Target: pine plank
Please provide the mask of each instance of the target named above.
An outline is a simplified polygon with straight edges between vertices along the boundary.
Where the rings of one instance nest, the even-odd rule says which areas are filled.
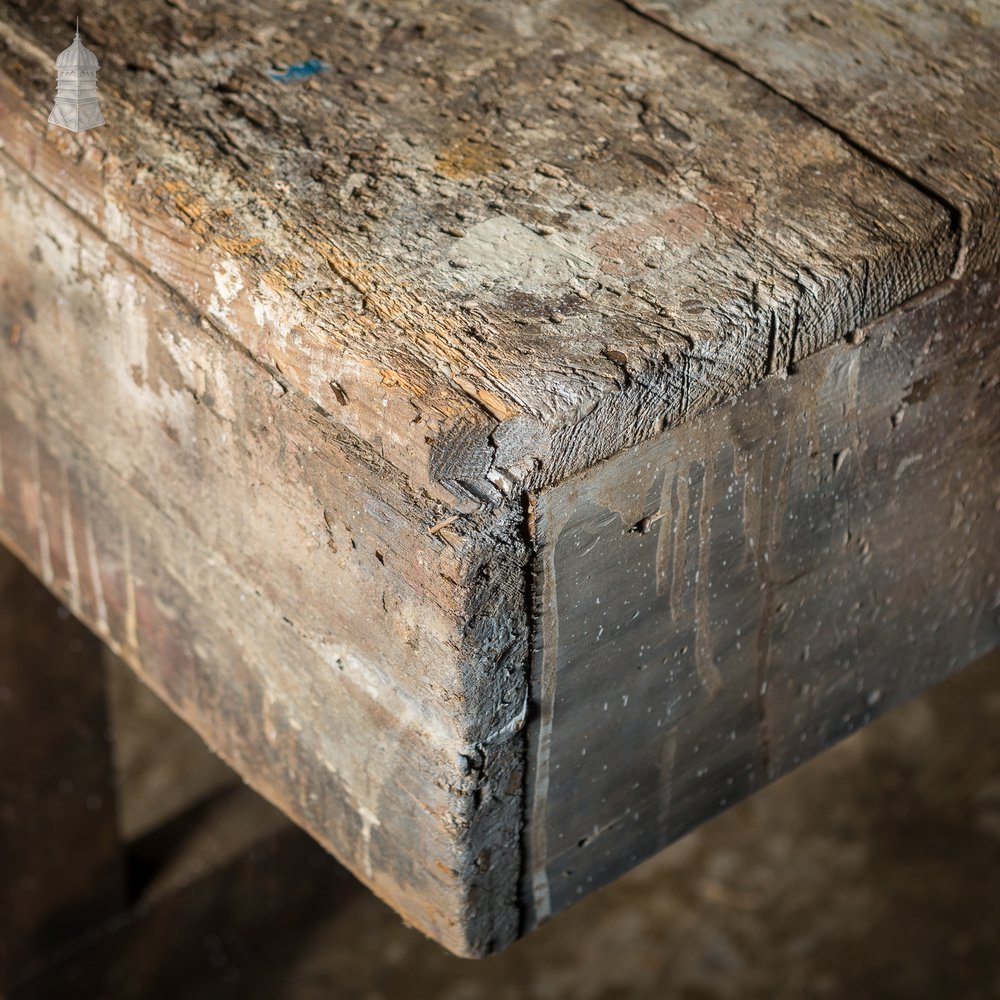
[[[952,207],[962,235],[955,271],[997,268],[1000,260],[1000,10],[992,0],[922,0],[900,4],[891,0],[829,0],[813,7],[791,2],[757,4],[734,0],[635,0],[634,7],[753,74]]]
[[[111,127],[79,138],[49,136],[39,112],[6,114],[2,135],[9,153],[111,240],[163,278],[254,358],[276,370],[335,421],[375,446],[418,485],[497,503],[517,490],[552,482],[750,386],[948,276],[958,250],[947,211],[767,89],[617,3],[489,4],[469,0],[432,13],[420,2],[333,7],[304,3],[289,22],[270,5],[194,2],[163,7],[103,1],[89,15]],[[59,0],[48,23],[10,6],[8,76],[35,108],[44,107],[51,81],[37,50],[54,53],[76,8]],[[296,62],[319,53],[331,69],[300,85],[274,82],[266,72],[273,61]]]

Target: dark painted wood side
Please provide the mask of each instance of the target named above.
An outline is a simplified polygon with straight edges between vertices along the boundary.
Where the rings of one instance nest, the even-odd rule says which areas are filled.
[[[116,912],[125,904],[124,857],[117,833],[112,765],[104,693],[100,643],[8,553],[0,547],[0,990],[12,976],[86,929]]]
[[[534,671],[536,710],[530,730],[526,891],[529,924],[537,923],[893,706],[944,678],[1000,640],[996,603],[1000,490],[999,324],[1000,280],[979,278],[948,286],[877,323],[860,346],[843,343],[802,362],[790,379],[771,379],[742,397],[538,495],[536,504],[538,631]]]

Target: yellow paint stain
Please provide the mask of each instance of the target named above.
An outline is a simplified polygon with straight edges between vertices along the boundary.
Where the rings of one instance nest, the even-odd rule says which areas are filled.
[[[300,260],[294,257],[284,258],[262,274],[260,280],[279,294],[287,292],[291,287],[292,283],[301,279],[304,273],[304,268]]]
[[[213,239],[213,242],[221,249],[234,256],[244,256],[252,254],[263,245],[263,241],[258,238],[243,239],[220,236]]]
[[[485,142],[478,141],[468,136],[463,136],[454,141],[436,155],[437,169],[446,176],[453,179],[459,179],[483,175],[496,171],[503,157],[495,147]]]
[[[405,296],[394,290],[390,292],[381,291],[373,268],[366,267],[331,247],[324,254],[327,264],[336,275],[363,296],[365,311],[370,312],[383,322],[392,322],[405,313],[409,306]]]
[[[415,339],[429,347],[434,354],[444,360],[452,367],[462,369],[468,366],[469,359],[466,353],[453,341],[449,337],[450,330],[446,326],[441,329],[433,327],[428,328],[423,327],[416,332]]]
[[[467,393],[474,397],[497,419],[502,421],[516,415],[518,411],[513,408],[503,399],[491,391],[476,385],[462,376],[454,376],[454,382]]]
[[[232,216],[232,208],[228,206],[211,206],[203,195],[199,194],[183,180],[169,179],[160,184],[160,191],[174,206],[176,210],[188,220],[193,231],[229,256],[244,257],[253,254],[263,246],[262,239],[225,235],[211,230]]]
[[[382,385],[401,388],[406,393],[414,397],[422,397],[427,391],[427,385],[422,381],[418,381],[409,374],[392,369],[382,368],[380,373]]]
[[[192,229],[200,236],[204,236],[209,230],[208,207],[206,200],[203,196],[199,195],[183,180],[171,179],[164,182],[162,186],[164,191],[169,195],[176,209],[189,220]]]

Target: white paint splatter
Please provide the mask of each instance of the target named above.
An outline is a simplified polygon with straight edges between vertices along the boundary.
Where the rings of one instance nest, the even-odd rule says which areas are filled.
[[[225,262],[213,272],[215,288],[209,303],[209,311],[214,315],[225,320],[229,315],[229,306],[235,299],[243,287],[243,279],[241,271],[237,262],[231,260]]]
[[[358,807],[358,814],[362,822],[363,863],[366,876],[370,879],[373,877],[373,867],[371,855],[371,836],[373,828],[380,827],[380,823],[377,817],[363,805]]]
[[[463,267],[453,272],[459,281],[478,284],[483,278],[508,283],[522,291],[540,293],[561,288],[582,271],[592,271],[597,265],[596,259],[583,244],[564,234],[540,235],[514,218],[499,215],[474,226],[458,242],[455,254],[463,259]]]

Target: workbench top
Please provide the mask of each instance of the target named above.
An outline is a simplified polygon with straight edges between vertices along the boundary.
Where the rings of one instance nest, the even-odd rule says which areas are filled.
[[[111,126],[98,136],[62,137],[58,157],[82,157],[86,183],[37,167],[53,191],[184,296],[212,324],[422,486],[485,501],[551,483],[779,372],[970,264],[996,265],[997,245],[996,95],[1000,74],[992,9],[925,4],[896,16],[866,7],[863,32],[844,26],[853,5],[839,3],[817,17],[746,11],[740,3],[680,5],[589,0],[581,3],[329,4],[92,4],[84,28],[103,59],[100,87]],[[50,83],[43,60],[64,42],[65,24],[57,3],[44,21],[34,8],[9,7],[6,68],[32,105],[45,106]],[[24,120],[19,138],[26,144],[44,123]],[[19,156],[18,137],[8,137],[8,154]],[[276,80],[287,65],[310,67]]]

